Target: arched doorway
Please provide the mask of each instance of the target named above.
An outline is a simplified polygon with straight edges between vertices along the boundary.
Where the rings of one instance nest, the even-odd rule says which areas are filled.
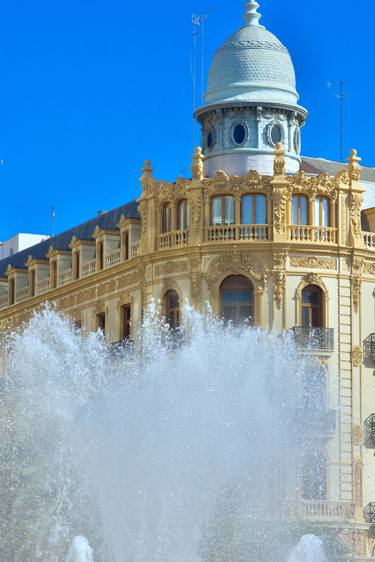
[[[164,311],[165,317],[171,329],[174,330],[179,327],[180,319],[179,296],[177,292],[173,290],[168,290],[164,296]]]
[[[222,318],[226,321],[230,321],[236,325],[246,322],[253,324],[254,316],[254,289],[250,280],[246,277],[242,275],[231,275],[224,280],[220,287],[220,310]]]

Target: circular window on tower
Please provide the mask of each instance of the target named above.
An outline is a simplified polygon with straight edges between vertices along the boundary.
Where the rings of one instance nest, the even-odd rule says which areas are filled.
[[[301,128],[297,127],[294,134],[294,145],[295,151],[298,155],[299,154],[301,147],[301,134],[300,129]]]
[[[246,142],[248,134],[248,131],[246,126],[242,123],[238,123],[233,126],[232,131],[232,139],[235,145],[242,145]]]
[[[269,126],[268,131],[268,138],[269,142],[272,146],[276,146],[277,143],[283,142],[284,138],[283,130],[281,126],[275,123],[273,123]]]
[[[215,142],[215,133],[213,129],[209,129],[206,134],[206,145],[207,149],[211,149],[213,146]]]

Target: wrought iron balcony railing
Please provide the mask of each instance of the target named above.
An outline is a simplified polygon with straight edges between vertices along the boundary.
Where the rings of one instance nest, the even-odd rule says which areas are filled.
[[[290,330],[294,335],[297,346],[307,350],[318,351],[334,351],[334,329],[330,328],[304,327],[295,327]]]
[[[373,362],[375,363],[375,333],[373,333],[368,336],[364,342],[364,356],[367,357],[371,357]]]
[[[369,502],[364,509],[364,517],[367,523],[375,523],[375,502]]]
[[[375,448],[375,414],[371,414],[365,421],[364,424],[364,428],[365,436],[364,440],[366,447],[371,448]]]

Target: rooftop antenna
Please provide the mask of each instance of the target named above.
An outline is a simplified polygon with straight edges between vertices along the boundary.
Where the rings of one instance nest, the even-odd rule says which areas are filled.
[[[201,78],[201,103],[203,103],[204,95],[204,80],[205,66],[204,62],[205,58],[205,21],[207,18],[207,14],[198,14],[194,13],[192,16],[192,46],[191,69],[193,88],[193,115],[197,107],[198,87],[198,78],[199,66],[197,63],[198,57],[197,53],[198,49],[198,37],[200,37],[200,46],[201,54],[200,52]],[[193,119],[193,148],[196,144],[195,139],[195,122]]]
[[[51,229],[51,234],[53,238],[55,234],[55,208],[53,205],[51,208],[51,224],[52,228]]]
[[[344,92],[344,87],[345,81],[341,80],[336,83],[327,82],[327,88],[332,88],[336,84],[338,85],[339,93],[335,97],[339,100],[340,114],[340,123],[339,128],[340,130],[339,134],[340,140],[339,139],[340,147],[340,162],[344,162],[344,149],[343,145],[344,135],[344,101],[346,96]]]

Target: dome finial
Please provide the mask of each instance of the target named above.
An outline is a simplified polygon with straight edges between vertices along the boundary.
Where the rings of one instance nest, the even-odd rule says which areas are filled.
[[[259,3],[255,0],[248,0],[245,6],[246,11],[244,15],[245,23],[246,26],[260,27],[264,27],[259,24],[259,19],[261,18],[261,14],[259,14],[257,10],[259,7]]]

